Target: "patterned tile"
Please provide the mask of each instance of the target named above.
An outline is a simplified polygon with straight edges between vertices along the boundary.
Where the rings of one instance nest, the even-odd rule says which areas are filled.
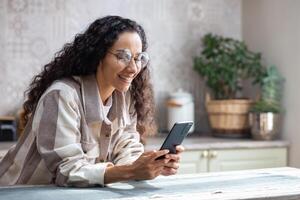
[[[15,13],[13,14],[25,12],[26,9],[28,9],[28,1],[26,0],[7,0],[7,7],[8,13]]]
[[[9,29],[14,33],[15,37],[22,37],[24,31],[28,30],[28,26],[26,22],[24,20],[20,15],[13,16],[13,19],[10,20],[9,23],[8,29]]]
[[[3,27],[0,37],[0,60],[0,94],[10,94],[0,97],[0,115],[15,113],[23,101],[23,93],[32,77],[53,57],[54,53],[60,49],[65,42],[72,40],[75,34],[82,31],[95,19],[102,16],[115,14],[134,19],[143,25],[148,36],[154,87],[157,106],[157,117],[160,129],[165,130],[167,126],[167,120],[165,102],[169,93],[181,88],[193,94],[195,101],[195,109],[196,129],[202,131],[208,131],[209,127],[204,104],[205,87],[203,81],[193,69],[193,57],[199,54],[201,50],[201,37],[208,32],[212,32],[238,38],[241,38],[241,0],[142,0],[63,0],[0,0],[0,26]]]

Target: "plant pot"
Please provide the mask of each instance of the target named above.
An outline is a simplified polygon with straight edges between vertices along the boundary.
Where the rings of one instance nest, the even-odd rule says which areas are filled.
[[[270,140],[274,139],[277,134],[279,133],[280,125],[280,115],[276,113],[269,112],[267,113],[250,113],[249,116],[249,121],[251,128],[251,134],[254,139],[259,140]]]
[[[206,108],[209,116],[209,120],[214,136],[229,137],[237,137],[235,138],[249,137],[250,135],[249,114],[249,110],[253,102],[248,99],[242,99],[220,100],[212,100],[208,99],[206,102]]]

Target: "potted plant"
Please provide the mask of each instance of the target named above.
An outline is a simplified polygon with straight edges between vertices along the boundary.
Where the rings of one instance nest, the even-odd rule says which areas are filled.
[[[251,128],[251,134],[254,139],[265,140],[270,140],[274,138],[278,134],[280,126],[280,114],[282,110],[281,106],[282,90],[282,84],[284,80],[280,74],[275,66],[270,66],[272,67],[267,68],[260,82],[261,86],[261,96],[259,100],[251,107],[249,117]]]
[[[259,83],[263,74],[263,67],[261,63],[261,54],[250,51],[247,47],[244,42],[234,39],[211,34],[209,33],[202,38],[203,48],[200,56],[194,58],[194,68],[204,79],[212,94],[214,101],[207,97],[206,107],[209,117],[210,124],[213,131],[214,135],[241,137],[249,136],[249,126],[248,113],[252,103],[252,101],[248,99],[239,98],[243,88],[242,80],[248,79],[252,79],[253,84]]]

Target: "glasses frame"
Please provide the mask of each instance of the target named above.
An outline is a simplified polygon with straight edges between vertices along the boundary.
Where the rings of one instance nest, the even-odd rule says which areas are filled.
[[[141,55],[139,54],[144,54],[146,55],[148,59],[146,63],[147,64],[142,65],[142,64],[141,60],[136,60],[135,58],[129,49],[118,49],[120,50],[115,50],[115,51],[119,51],[119,53],[122,53],[127,51],[127,53],[129,52],[131,56],[130,61],[129,59],[128,63],[123,62],[126,66],[127,67],[129,66],[132,59],[134,59],[134,62],[137,68],[141,70],[141,69],[145,68],[148,64],[150,60],[149,56],[147,52],[142,52],[138,54]],[[124,58],[120,58],[120,55],[118,53],[114,53],[113,51],[106,51],[109,53],[113,55],[117,58],[118,61],[124,60]],[[141,65],[137,64],[137,62],[141,61]]]

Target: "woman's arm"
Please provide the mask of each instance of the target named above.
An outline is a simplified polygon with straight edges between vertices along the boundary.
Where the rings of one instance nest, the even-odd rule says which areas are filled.
[[[37,147],[39,152],[47,167],[55,177],[55,184],[59,186],[72,186],[85,187],[97,184],[104,185],[104,174],[106,167],[113,164],[107,163],[99,163],[93,164],[89,162],[81,146],[80,120],[80,116],[74,95],[67,89],[53,89],[44,96],[38,106],[34,118],[33,125],[37,138]]]

